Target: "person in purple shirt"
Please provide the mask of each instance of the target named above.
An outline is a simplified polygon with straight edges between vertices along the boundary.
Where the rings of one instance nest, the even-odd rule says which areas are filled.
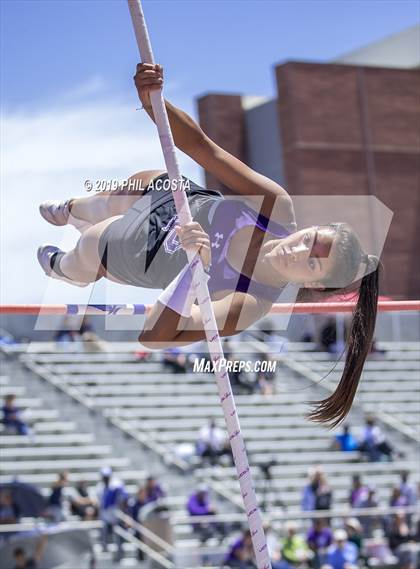
[[[196,492],[191,495],[187,503],[187,509],[190,516],[210,516],[215,515],[216,511],[211,504],[208,489],[205,485],[201,485]],[[193,531],[198,534],[200,541],[205,542],[216,534],[223,538],[225,534],[223,524],[213,523],[203,523],[193,523]]]
[[[372,533],[374,529],[382,527],[381,516],[376,516],[371,515],[369,516],[361,516],[359,520],[363,528],[364,537],[368,538],[372,537]],[[376,508],[380,505],[377,496],[376,487],[373,485],[369,485],[367,497],[360,502],[357,506],[363,509],[372,508]]]
[[[307,534],[307,542],[309,546],[314,553],[313,563],[315,568],[319,568],[322,564],[322,560],[327,548],[330,546],[333,540],[333,535],[331,530],[328,526],[326,520],[322,518],[318,518],[314,520],[313,525],[309,530]]]
[[[198,488],[198,491],[191,495],[188,501],[187,506],[188,511],[191,516],[203,516],[212,515],[216,512],[210,504],[209,493],[207,487],[203,485]]]
[[[409,482],[410,472],[406,471],[400,472],[400,482],[399,486],[400,492],[406,499],[408,505],[415,505],[417,500],[417,495],[415,487]]]
[[[254,556],[250,531],[246,530],[241,537],[235,540],[230,547],[227,555],[224,560],[224,566],[234,569],[256,569],[256,565],[254,561]]]
[[[165,493],[161,486],[157,480],[154,476],[149,476],[146,481],[145,489],[146,497],[146,503],[154,502],[161,498],[165,497]]]
[[[368,496],[369,492],[369,488],[361,482],[362,480],[360,475],[357,474],[352,477],[352,484],[349,497],[349,502],[352,508],[359,508],[362,502],[365,501]]]

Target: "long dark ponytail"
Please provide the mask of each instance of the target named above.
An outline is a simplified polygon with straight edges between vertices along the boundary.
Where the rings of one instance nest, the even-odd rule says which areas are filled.
[[[342,376],[334,393],[324,400],[315,403],[315,407],[308,415],[309,419],[316,422],[329,423],[331,427],[337,426],[344,420],[350,410],[355,397],[361,375],[366,358],[370,352],[374,333],[377,313],[377,306],[379,294],[379,280],[380,266],[379,259],[372,255],[363,255],[362,260],[366,266],[365,274],[361,280],[357,304],[354,310],[350,329],[347,336],[346,357]]]

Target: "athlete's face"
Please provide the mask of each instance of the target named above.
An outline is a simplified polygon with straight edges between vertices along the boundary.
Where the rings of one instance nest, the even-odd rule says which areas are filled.
[[[265,255],[271,267],[278,273],[279,277],[290,282],[298,283],[307,288],[322,288],[322,281],[333,269],[336,255],[334,244],[334,230],[327,227],[313,227],[301,230],[286,237],[267,244],[273,248]]]

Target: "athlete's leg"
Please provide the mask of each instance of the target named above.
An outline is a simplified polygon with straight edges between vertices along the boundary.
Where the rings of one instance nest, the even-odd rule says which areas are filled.
[[[130,192],[130,186],[125,187],[115,191],[101,192],[93,196],[84,198],[77,198],[71,201],[70,212],[76,219],[83,220],[93,225],[111,217],[118,215],[122,215],[142,196],[144,188],[146,188],[154,178],[164,173],[164,170],[150,170],[139,172],[130,177],[128,181],[136,181],[136,190]]]
[[[83,233],[79,239],[75,248],[69,252],[59,255],[56,262],[59,264],[59,269],[67,278],[75,281],[88,283],[93,282],[104,276],[98,250],[99,241],[102,233],[108,225],[122,216],[114,216],[90,227]]]

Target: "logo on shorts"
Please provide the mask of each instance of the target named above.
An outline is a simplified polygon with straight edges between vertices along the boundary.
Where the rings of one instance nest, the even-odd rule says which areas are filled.
[[[168,233],[167,237],[165,239],[164,244],[164,248],[167,253],[172,255],[182,247],[180,243],[174,226],[178,219],[178,215],[173,215],[170,219],[162,229],[163,232]]]

